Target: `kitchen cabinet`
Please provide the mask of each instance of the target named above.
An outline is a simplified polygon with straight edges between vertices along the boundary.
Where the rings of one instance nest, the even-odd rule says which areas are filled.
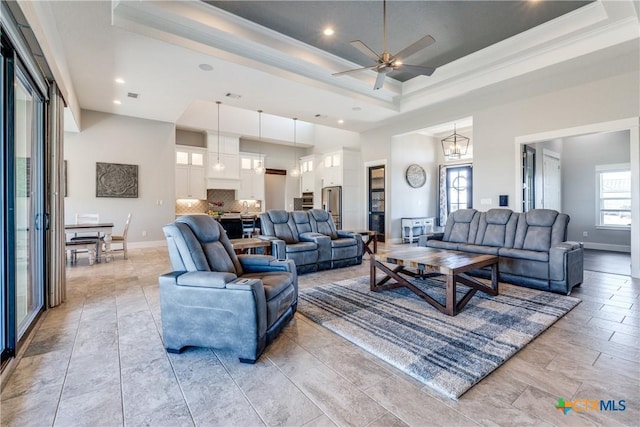
[[[360,152],[346,148],[323,154],[316,165],[316,181],[318,184],[317,196],[314,201],[322,206],[321,195],[322,188],[327,187],[339,186],[342,187],[342,225],[343,229],[358,229],[363,228],[361,220],[362,212],[362,200],[363,196],[361,192],[364,185],[361,164]]]
[[[313,193],[320,189],[316,187],[316,175],[315,160],[315,156],[306,156],[300,158],[301,172],[301,192],[306,193]]]
[[[205,162],[205,150],[202,148],[182,146],[176,146],[175,182],[176,196],[177,199],[206,199]]]
[[[332,153],[324,154],[323,162],[322,187],[335,186],[341,186],[343,182],[342,170],[343,172],[342,163],[342,152],[336,152]]]
[[[264,174],[256,174],[254,169],[260,161],[260,155],[252,153],[240,153],[240,187],[237,194],[237,199],[242,200],[264,200],[265,190],[265,183]]]
[[[239,137],[226,135],[220,135],[219,142],[217,133],[208,131],[207,136],[208,165],[207,172],[208,184],[209,188],[230,189],[239,189],[240,171]],[[218,158],[225,167],[222,171],[214,169],[214,165],[218,162]]]

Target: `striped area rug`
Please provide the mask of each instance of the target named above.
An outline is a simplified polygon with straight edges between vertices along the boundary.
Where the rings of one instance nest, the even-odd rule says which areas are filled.
[[[364,276],[325,285],[300,290],[298,308],[300,313],[382,359],[449,398],[456,399],[540,334],[580,302],[577,298],[500,283],[500,296],[491,296],[478,292],[455,318],[444,315],[415,295],[404,288],[374,293],[369,290],[369,276]],[[443,282],[435,279],[412,279],[413,283],[441,301],[445,299]],[[464,293],[467,288],[460,286]]]

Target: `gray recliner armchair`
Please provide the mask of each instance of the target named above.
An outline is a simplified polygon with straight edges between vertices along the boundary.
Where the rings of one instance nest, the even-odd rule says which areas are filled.
[[[162,324],[164,345],[168,352],[179,353],[185,346],[193,346],[231,349],[236,352],[241,362],[253,364],[293,316],[297,307],[298,288],[296,267],[291,260],[276,260],[273,256],[259,255],[236,255],[222,225],[207,215],[194,215],[181,217],[163,228],[167,241],[173,272],[160,276],[159,281]]]

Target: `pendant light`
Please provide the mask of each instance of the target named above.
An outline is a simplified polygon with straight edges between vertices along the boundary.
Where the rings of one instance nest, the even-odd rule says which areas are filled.
[[[294,158],[294,166],[290,173],[291,177],[296,177],[300,176],[300,171],[298,165],[297,153],[296,148],[296,126],[297,118],[293,118],[294,124],[294,137],[293,141],[294,153],[293,152]]]
[[[259,175],[264,174],[266,170],[263,163],[262,152],[261,130],[261,122],[262,110],[258,110],[259,116],[259,141],[260,145],[259,156],[259,160],[255,168],[254,167],[254,172]]]
[[[215,165],[213,167],[214,170],[218,171],[222,171],[225,169],[225,165],[220,162],[220,106],[221,102],[220,101],[216,101],[217,107],[217,146],[218,144],[217,151],[217,161]]]
[[[451,135],[441,140],[443,152],[446,158],[450,160],[455,160],[459,159],[463,156],[466,155],[470,139],[464,136],[457,133],[456,129],[456,125],[454,122],[454,133]]]

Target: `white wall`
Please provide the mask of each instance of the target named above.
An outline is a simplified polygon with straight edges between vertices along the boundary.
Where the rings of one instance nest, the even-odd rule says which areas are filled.
[[[390,187],[386,194],[388,198],[387,207],[386,235],[390,237],[392,242],[400,242],[401,236],[401,217],[435,217],[437,210],[438,151],[441,149],[438,141],[431,137],[418,134],[409,134],[392,138],[390,167],[388,170],[390,174]],[[427,180],[424,186],[419,188],[412,188],[407,182],[405,176],[406,170],[410,164],[417,164],[423,167],[427,175]]]
[[[152,242],[165,240],[161,227],[174,219],[174,203],[175,195],[174,174],[175,126],[169,123],[133,118],[86,110],[82,110],[83,131],[79,133],[65,132],[64,149],[67,166],[68,197],[65,198],[65,222],[70,223],[74,221],[76,212],[99,213],[101,221],[114,222],[114,234],[121,234],[128,212],[133,214],[128,236],[129,242]],[[138,198],[96,198],[96,162],[131,164],[138,165]],[[158,201],[162,201],[162,205],[158,206]],[[141,235],[146,231],[146,236]]]
[[[597,244],[612,245],[620,249],[629,249],[630,243],[630,230],[596,229],[596,180],[595,169],[596,165],[630,163],[629,131],[620,131],[572,137],[563,139],[562,178],[562,201],[563,211],[571,216],[568,232],[568,240],[584,241],[586,246]],[[589,236],[583,236],[583,231],[587,232]]]

